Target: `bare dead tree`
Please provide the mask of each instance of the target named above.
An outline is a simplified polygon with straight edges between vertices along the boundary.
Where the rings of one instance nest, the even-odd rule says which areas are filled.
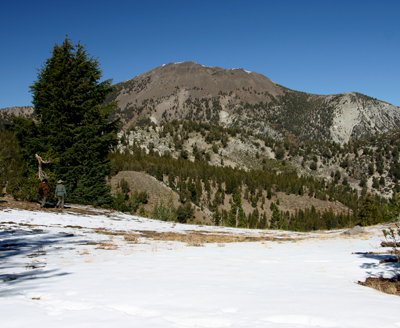
[[[52,162],[50,161],[44,161],[39,155],[35,154],[35,156],[38,161],[38,178],[42,181],[48,178],[48,175],[42,169],[42,164],[47,164]]]

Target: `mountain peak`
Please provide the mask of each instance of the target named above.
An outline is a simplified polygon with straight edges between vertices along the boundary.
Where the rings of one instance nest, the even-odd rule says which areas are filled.
[[[400,128],[400,108],[358,93],[352,92],[336,95],[317,95],[294,91],[277,84],[264,75],[238,68],[225,69],[220,67],[209,67],[190,61],[165,64],[117,85],[117,91],[107,101],[118,100],[119,111],[116,116],[120,118],[126,128],[136,124],[143,124],[151,121],[157,123],[174,119],[191,120],[225,126],[239,126],[261,134],[279,138],[289,137],[301,140],[323,140],[344,143],[361,137],[365,137],[390,130]]]

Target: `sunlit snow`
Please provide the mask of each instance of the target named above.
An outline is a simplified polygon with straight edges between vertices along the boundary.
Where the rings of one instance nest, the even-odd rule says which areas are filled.
[[[1,327],[227,327],[400,327],[400,298],[358,285],[357,281],[372,275],[390,276],[396,268],[393,263],[379,264],[379,257],[366,252],[380,252],[381,226],[370,228],[362,235],[346,237],[340,231],[311,233],[297,233],[187,225],[156,221],[124,214],[104,211],[95,215],[69,212],[59,213],[52,210],[38,212],[4,209],[0,214],[3,229],[0,234],[1,267],[0,304]],[[237,243],[209,243],[197,248],[181,242],[155,240],[141,236],[136,244],[125,240],[124,234],[131,231],[179,232],[200,231],[205,233],[240,234],[250,236],[281,237],[276,241]]]

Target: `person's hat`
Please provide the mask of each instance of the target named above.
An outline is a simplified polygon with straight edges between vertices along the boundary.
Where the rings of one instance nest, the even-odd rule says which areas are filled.
[[[58,179],[58,184],[62,183],[64,182],[60,179],[59,181]]]

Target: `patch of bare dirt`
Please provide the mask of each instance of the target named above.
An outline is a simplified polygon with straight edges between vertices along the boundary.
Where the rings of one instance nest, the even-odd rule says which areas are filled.
[[[7,196],[3,197],[0,197],[0,209],[9,208],[13,208],[32,211],[35,210],[41,210],[40,208],[40,204],[31,202],[15,200],[11,197]]]

